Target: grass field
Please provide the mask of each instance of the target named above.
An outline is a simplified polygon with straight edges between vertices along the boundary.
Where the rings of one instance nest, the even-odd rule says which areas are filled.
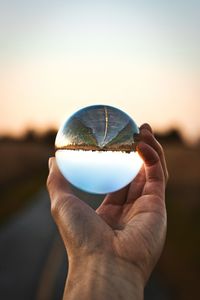
[[[1,143],[0,148],[0,217],[0,223],[4,222],[16,212],[27,204],[32,195],[40,189],[45,183],[48,170],[48,157],[53,155],[53,147],[44,144],[31,142],[23,142],[10,141]]]
[[[163,274],[173,291],[174,299],[186,300],[193,299],[197,299],[199,294],[200,262],[200,154],[200,149],[196,148],[181,147],[180,145],[175,143],[175,144],[165,146],[165,150],[170,174],[170,178],[168,186],[166,199],[168,214],[168,230],[166,246],[162,255],[159,266]]]

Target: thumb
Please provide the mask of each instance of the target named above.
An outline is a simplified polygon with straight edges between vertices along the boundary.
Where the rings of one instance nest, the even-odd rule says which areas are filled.
[[[73,232],[75,232],[76,219],[75,216],[76,215],[75,211],[79,211],[75,207],[79,205],[81,201],[73,194],[69,182],[63,177],[58,168],[55,157],[49,158],[49,174],[47,180],[47,189],[49,193],[50,197],[51,209],[51,213],[60,233],[66,248],[72,238]]]
[[[54,217],[55,221],[60,218],[60,213],[62,209],[64,204],[68,201],[70,201],[70,199],[75,197],[71,189],[70,184],[63,176],[60,172],[57,165],[55,157],[51,157],[49,160],[49,174],[47,180],[47,189],[50,195],[51,209],[52,216]]]
[[[51,198],[53,198],[58,194],[62,192],[70,194],[72,194],[72,191],[69,183],[63,176],[60,172],[57,165],[55,157],[51,157],[50,159],[49,157],[49,174],[47,180],[47,188],[49,192]]]

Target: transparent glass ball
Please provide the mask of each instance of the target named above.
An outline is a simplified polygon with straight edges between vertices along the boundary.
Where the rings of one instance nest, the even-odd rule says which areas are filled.
[[[71,184],[80,189],[87,192],[97,194],[105,194],[119,190],[130,183],[138,173],[142,165],[142,160],[136,150],[136,137],[140,132],[135,122],[125,113],[117,108],[105,105],[92,105],[84,108],[76,112],[65,121],[57,133],[55,144],[56,148],[56,158],[57,164],[62,174]]]

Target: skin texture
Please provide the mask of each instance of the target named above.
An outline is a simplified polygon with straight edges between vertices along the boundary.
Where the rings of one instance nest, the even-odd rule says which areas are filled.
[[[156,140],[149,124],[143,124],[140,129],[140,141],[137,146],[137,150],[143,159],[144,164],[136,178],[126,187],[116,192],[107,195],[99,208],[95,211],[74,195],[69,184],[60,173],[54,157],[49,160],[49,173],[47,184],[51,201],[51,211],[59,230],[68,254],[69,262],[69,271],[64,293],[63,299],[105,299],[143,299],[143,293],[144,287],[152,271],[160,256],[165,241],[167,222],[165,202],[165,190],[168,174],[163,150],[161,146]]]

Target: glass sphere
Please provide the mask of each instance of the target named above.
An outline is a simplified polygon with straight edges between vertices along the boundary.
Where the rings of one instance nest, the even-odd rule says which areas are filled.
[[[56,149],[56,158],[57,164],[62,174],[71,184],[80,189],[89,193],[102,194],[113,192],[122,188],[131,182],[139,172],[143,162],[136,150],[136,143],[135,138],[139,133],[139,129],[133,120],[125,113],[117,108],[105,105],[93,105],[82,109],[76,112],[64,122],[57,134],[55,143]]]

